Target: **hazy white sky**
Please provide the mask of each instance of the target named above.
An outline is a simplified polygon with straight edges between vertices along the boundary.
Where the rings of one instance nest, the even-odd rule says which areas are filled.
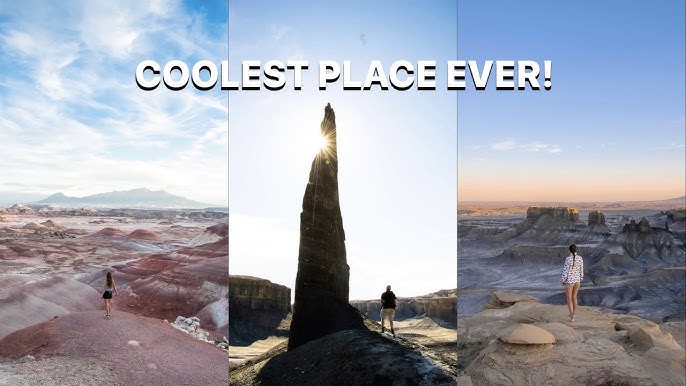
[[[420,295],[456,286],[456,186],[457,96],[443,87],[434,92],[374,92],[342,91],[342,80],[325,91],[317,90],[317,69],[313,70],[306,72],[302,91],[249,91],[231,92],[229,105],[230,231],[230,273],[263,277],[294,289],[297,268],[299,225],[302,200],[315,151],[310,144],[318,134],[326,103],[330,102],[335,111],[338,131],[340,200],[350,273],[350,299],[375,299],[391,284],[398,296]],[[238,64],[243,60],[304,59],[315,65],[320,60],[352,61],[354,79],[363,79],[370,61],[376,58],[388,66],[395,60],[436,60],[442,73],[447,60],[456,58],[456,7],[450,2],[418,3],[402,6],[363,1],[348,2],[334,7],[312,2],[287,2],[264,7],[251,1],[231,1],[229,5],[229,60]],[[239,68],[235,65],[231,74],[238,80]]]
[[[0,180],[0,194],[25,193],[48,195],[59,191],[75,196],[145,187],[154,190],[161,189],[202,202],[225,206],[228,201],[228,97],[226,91],[198,92],[191,88],[176,93],[163,88],[150,93],[137,89],[133,73],[140,60],[151,59],[164,63],[172,58],[192,63],[198,59],[221,60],[228,56],[227,2],[139,1],[28,1],[0,2]]]
[[[686,195],[686,128],[685,3],[681,1],[650,2],[646,1],[585,1],[563,2],[535,1],[460,1],[458,7],[458,55],[463,59],[482,60],[513,59],[552,60],[552,89],[547,92],[522,92],[500,91],[490,88],[483,92],[465,91],[458,95],[458,200],[547,200],[598,201],[670,199]]]

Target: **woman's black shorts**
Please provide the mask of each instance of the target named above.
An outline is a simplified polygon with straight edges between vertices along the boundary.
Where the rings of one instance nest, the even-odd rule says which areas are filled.
[[[106,291],[108,290],[104,291],[103,295],[103,299],[111,299],[112,297],[112,291]]]

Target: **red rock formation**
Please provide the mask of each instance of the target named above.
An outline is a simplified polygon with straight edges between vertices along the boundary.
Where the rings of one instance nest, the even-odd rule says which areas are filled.
[[[41,223],[40,224],[46,227],[50,228],[59,229],[64,227],[60,224],[52,220],[48,220]]]
[[[128,234],[128,237],[132,238],[150,240],[156,240],[159,238],[154,232],[147,230],[141,229],[137,229]]]
[[[107,227],[93,234],[93,236],[102,236],[106,237],[113,236],[124,236],[126,233],[119,229],[117,228]]]
[[[115,280],[125,289],[120,291],[120,298],[115,297],[116,306],[128,312],[172,321],[181,315],[186,317],[195,316],[201,319],[201,328],[208,330],[213,330],[224,335],[228,334],[226,316],[228,312],[228,258],[227,237],[216,242],[196,247],[187,247],[168,253],[155,254],[127,264],[113,266]]]

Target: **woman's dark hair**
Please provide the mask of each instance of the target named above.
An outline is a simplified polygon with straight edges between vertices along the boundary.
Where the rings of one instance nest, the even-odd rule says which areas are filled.
[[[113,287],[113,281],[111,272],[107,272],[106,277],[106,282],[108,287]]]
[[[573,261],[572,268],[574,267],[576,255],[577,248],[575,244],[571,244],[569,247],[569,251],[573,254]]]

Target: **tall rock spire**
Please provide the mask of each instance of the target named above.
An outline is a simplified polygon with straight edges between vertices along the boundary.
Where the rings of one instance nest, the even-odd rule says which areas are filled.
[[[292,323],[290,329],[288,348],[291,349],[307,342],[337,331],[356,328],[363,329],[364,325],[359,312],[349,304],[349,267],[346,260],[345,237],[339,203],[338,188],[338,167],[335,113],[328,103],[321,126],[321,133],[326,143],[318,153],[312,163],[309,179],[303,199],[300,228],[300,241]]]

